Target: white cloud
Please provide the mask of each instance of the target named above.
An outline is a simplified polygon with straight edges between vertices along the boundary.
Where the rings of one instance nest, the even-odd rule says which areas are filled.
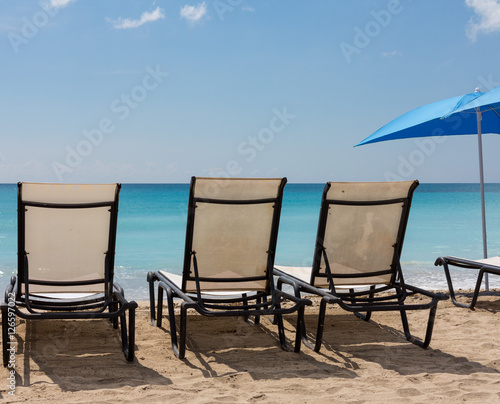
[[[75,0],[50,0],[49,6],[52,8],[63,8],[65,7],[72,2],[77,1]]]
[[[109,19],[107,20],[113,24],[113,28],[118,29],[128,29],[137,28],[143,25],[143,24],[165,18],[163,11],[158,7],[151,12],[144,12],[139,19],[134,20],[126,18],[127,19],[122,19],[121,17],[116,20],[111,20]]]
[[[200,3],[195,6],[186,5],[180,9],[180,16],[190,21],[191,22],[197,22],[201,20],[207,13],[207,6],[205,2],[201,2],[203,3]]]
[[[245,6],[242,6],[242,11],[251,12],[255,12],[255,8],[251,7],[247,5],[243,5]]]
[[[500,0],[466,0],[465,2],[467,6],[473,8],[476,15],[469,20],[466,30],[466,34],[471,40],[475,41],[479,33],[491,33],[500,31]]]

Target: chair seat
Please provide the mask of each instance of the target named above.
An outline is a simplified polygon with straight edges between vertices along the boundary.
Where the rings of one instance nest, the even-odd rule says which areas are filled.
[[[475,260],[480,263],[495,266],[499,266],[500,268],[500,256],[496,256],[494,257],[490,257],[490,258]]]
[[[274,268],[286,274],[296,278],[304,282],[309,283],[311,279],[312,267],[301,267],[285,266],[281,266],[275,265]],[[337,285],[336,283],[335,288],[338,289],[365,289],[374,286],[369,284],[363,285]]]
[[[480,264],[485,265],[496,266],[500,267],[500,256],[493,256],[495,257],[491,257],[482,259],[474,260],[458,257],[446,257],[451,261],[466,262],[471,264],[473,266]]]
[[[476,305],[482,285],[483,279],[487,274],[500,275],[500,256],[496,256],[482,259],[474,260],[450,256],[436,258],[435,266],[441,265],[444,269],[450,295],[452,301],[456,306],[471,309]],[[471,302],[468,304],[458,302],[456,298],[451,273],[449,266],[468,269],[479,270],[474,291]]]
[[[214,296],[223,297],[230,297],[241,296],[245,294],[249,295],[256,292],[250,291],[236,291],[225,290],[221,291],[202,291],[202,296],[209,296],[216,297]],[[174,283],[178,288],[182,288],[182,276],[180,275],[160,270],[159,273],[160,273]],[[186,293],[189,295],[195,295],[195,293]]]
[[[97,297],[103,293],[33,293],[29,296],[50,299],[75,300],[86,299],[92,297]]]

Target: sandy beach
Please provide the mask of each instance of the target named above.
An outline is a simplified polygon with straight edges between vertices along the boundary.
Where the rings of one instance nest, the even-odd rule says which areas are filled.
[[[308,403],[330,401],[355,403],[401,401],[414,403],[433,402],[500,402],[500,352],[498,342],[500,295],[498,291],[481,297],[475,311],[454,307],[449,300],[439,303],[433,339],[429,348],[425,350],[405,341],[398,313],[375,313],[368,324],[333,305],[328,308],[323,347],[319,354],[305,347],[297,354],[281,350],[278,345],[276,329],[266,318],[259,327],[245,323],[242,318],[210,319],[191,313],[188,322],[188,349],[184,361],[174,358],[167,330],[150,326],[148,302],[141,302],[137,315],[136,361],[127,363],[120,349],[119,336],[105,320],[87,321],[26,321],[18,318],[16,329],[19,345],[15,364],[17,369],[15,397],[8,394],[9,369],[1,369],[0,397],[7,402],[67,403],[148,402],[245,403],[249,402],[276,403]],[[427,312],[412,312],[409,317],[414,334],[421,336],[424,331]],[[312,331],[316,320],[317,299],[313,306],[306,309],[306,321]],[[292,337],[294,317],[285,317],[288,338]]]

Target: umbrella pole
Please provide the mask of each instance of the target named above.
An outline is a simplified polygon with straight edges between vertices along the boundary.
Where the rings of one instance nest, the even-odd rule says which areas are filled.
[[[476,112],[478,133],[478,144],[479,162],[480,184],[481,202],[482,224],[483,248],[483,252],[484,258],[487,258],[487,243],[486,226],[485,203],[484,181],[483,170],[482,138],[482,132],[481,125],[482,115],[479,108],[476,108]],[[489,292],[489,283],[488,274],[485,274],[485,290]]]

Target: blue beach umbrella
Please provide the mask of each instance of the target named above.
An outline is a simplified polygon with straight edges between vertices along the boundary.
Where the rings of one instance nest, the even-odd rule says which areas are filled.
[[[482,93],[477,88],[475,92],[425,105],[400,116],[379,129],[371,135],[356,145],[357,146],[384,141],[411,138],[437,136],[468,135],[478,135],[479,168],[480,178],[483,241],[483,256],[487,259],[487,245],[484,194],[483,159],[482,154],[482,133],[491,133],[500,134],[500,86],[488,92]],[[488,289],[488,281],[485,277],[487,291]]]

